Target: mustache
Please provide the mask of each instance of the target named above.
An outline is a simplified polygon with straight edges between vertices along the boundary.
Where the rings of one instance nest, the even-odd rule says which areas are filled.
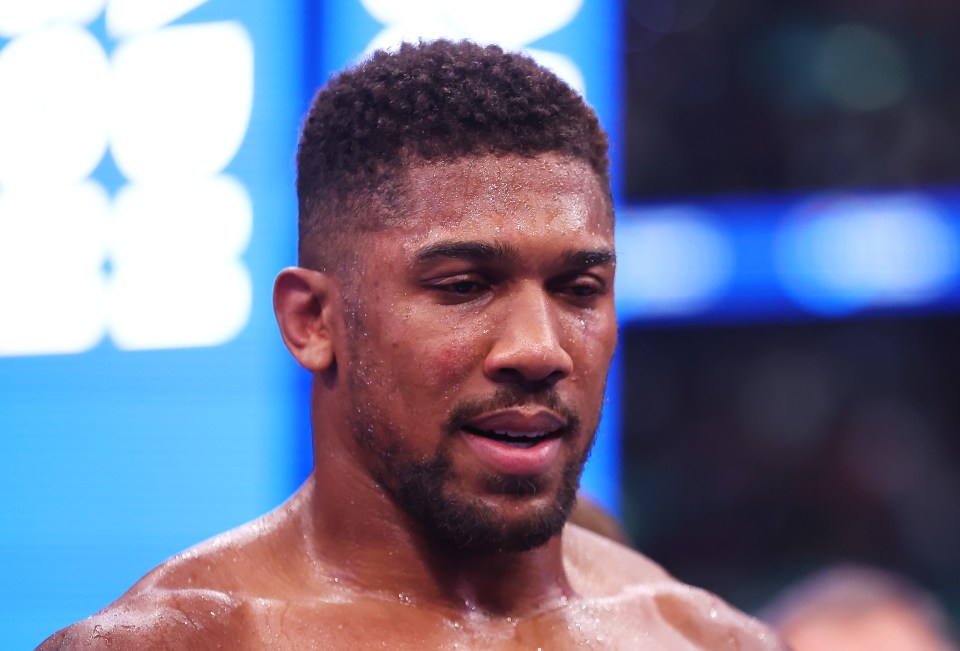
[[[576,412],[564,403],[555,388],[545,388],[532,391],[516,385],[505,385],[498,388],[492,396],[464,401],[454,406],[450,411],[446,420],[446,432],[451,435],[457,432],[471,420],[483,414],[504,409],[540,406],[548,409],[560,415],[567,424],[560,430],[563,435],[579,431],[580,419]]]

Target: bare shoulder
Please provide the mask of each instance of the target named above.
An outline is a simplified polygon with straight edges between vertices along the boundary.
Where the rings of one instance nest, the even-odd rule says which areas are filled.
[[[184,589],[168,590],[148,589],[135,594],[129,593],[104,610],[53,635],[38,647],[38,651],[72,651],[108,649],[134,649],[146,651],[165,649],[175,650],[238,649],[255,648],[253,636],[255,630],[253,613],[248,604],[217,591],[205,589]]]
[[[564,559],[565,569],[575,589],[581,594],[592,597],[605,597],[621,593],[626,587],[656,583],[672,579],[662,568],[650,559],[623,545],[573,524],[568,524],[564,531]]]
[[[678,581],[651,560],[629,548],[577,527],[567,527],[564,547],[567,570],[574,588],[599,611],[608,613],[630,626],[642,621],[645,631],[660,648],[689,648],[716,651],[787,651],[787,647],[765,624],[733,607],[715,595]]]
[[[171,558],[149,572],[115,602],[96,614],[56,633],[40,645],[38,651],[103,649],[244,649],[256,637],[258,626],[256,606],[259,596],[271,597],[270,583],[277,580],[274,563],[264,548],[263,521],[255,521],[199,544]]]
[[[624,603],[638,610],[642,608],[667,629],[697,649],[716,651],[789,651],[776,633],[760,621],[736,609],[717,596],[704,590],[692,587],[673,579],[661,583],[627,590],[624,595]]]

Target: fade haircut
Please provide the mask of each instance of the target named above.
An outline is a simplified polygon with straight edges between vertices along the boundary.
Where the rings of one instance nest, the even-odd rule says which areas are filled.
[[[607,139],[593,110],[564,82],[523,54],[504,52],[499,46],[441,40],[402,45],[394,52],[378,51],[364,62],[333,77],[316,95],[303,127],[297,155],[299,214],[299,265],[332,272],[347,261],[353,233],[386,227],[391,217],[403,216],[403,170],[418,164],[452,161],[466,156],[513,155],[531,157],[550,152],[588,164],[609,196]]]

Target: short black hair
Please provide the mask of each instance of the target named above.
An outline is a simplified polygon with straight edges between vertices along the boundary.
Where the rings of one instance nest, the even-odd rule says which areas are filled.
[[[585,162],[596,173],[603,188],[609,193],[609,167],[607,138],[595,114],[579,94],[552,73],[522,54],[507,52],[494,45],[440,40],[415,44],[405,43],[393,52],[378,51],[364,62],[333,77],[315,96],[302,130],[297,157],[297,187],[299,203],[299,258],[302,266],[325,269],[337,261],[344,245],[343,234],[382,226],[384,209],[402,200],[402,170],[412,164],[449,161],[468,156],[507,155],[534,156],[550,152]]]

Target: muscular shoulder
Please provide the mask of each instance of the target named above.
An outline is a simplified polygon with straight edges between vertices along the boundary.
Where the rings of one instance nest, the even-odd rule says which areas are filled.
[[[630,586],[651,584],[671,580],[669,575],[655,562],[627,547],[576,525],[568,524],[564,532],[564,558],[565,570],[578,593],[592,597],[605,597],[618,594]]]
[[[785,651],[786,647],[772,631],[762,623],[734,608],[715,595],[703,590],[686,585],[671,576],[653,561],[626,547],[575,526],[569,526],[565,532],[565,563],[573,588],[601,610],[614,613],[625,622],[642,622],[647,641],[658,644],[660,648],[688,648],[715,651]]]
[[[204,542],[170,559],[151,571],[118,600],[100,612],[53,635],[39,647],[39,651],[101,649],[244,649],[257,630],[254,604],[259,603],[258,598],[273,596],[271,580],[276,581],[275,563],[258,545],[250,543],[250,524]]]
[[[237,600],[224,593],[206,589],[148,589],[135,594],[129,593],[106,609],[53,635],[40,645],[37,651],[97,650],[101,649],[176,650],[238,649],[255,648],[253,611],[248,604]]]
[[[632,599],[642,603],[651,616],[668,630],[696,649],[715,651],[788,651],[787,647],[773,631],[760,621],[734,608],[718,597],[706,591],[673,580],[633,590]]]

